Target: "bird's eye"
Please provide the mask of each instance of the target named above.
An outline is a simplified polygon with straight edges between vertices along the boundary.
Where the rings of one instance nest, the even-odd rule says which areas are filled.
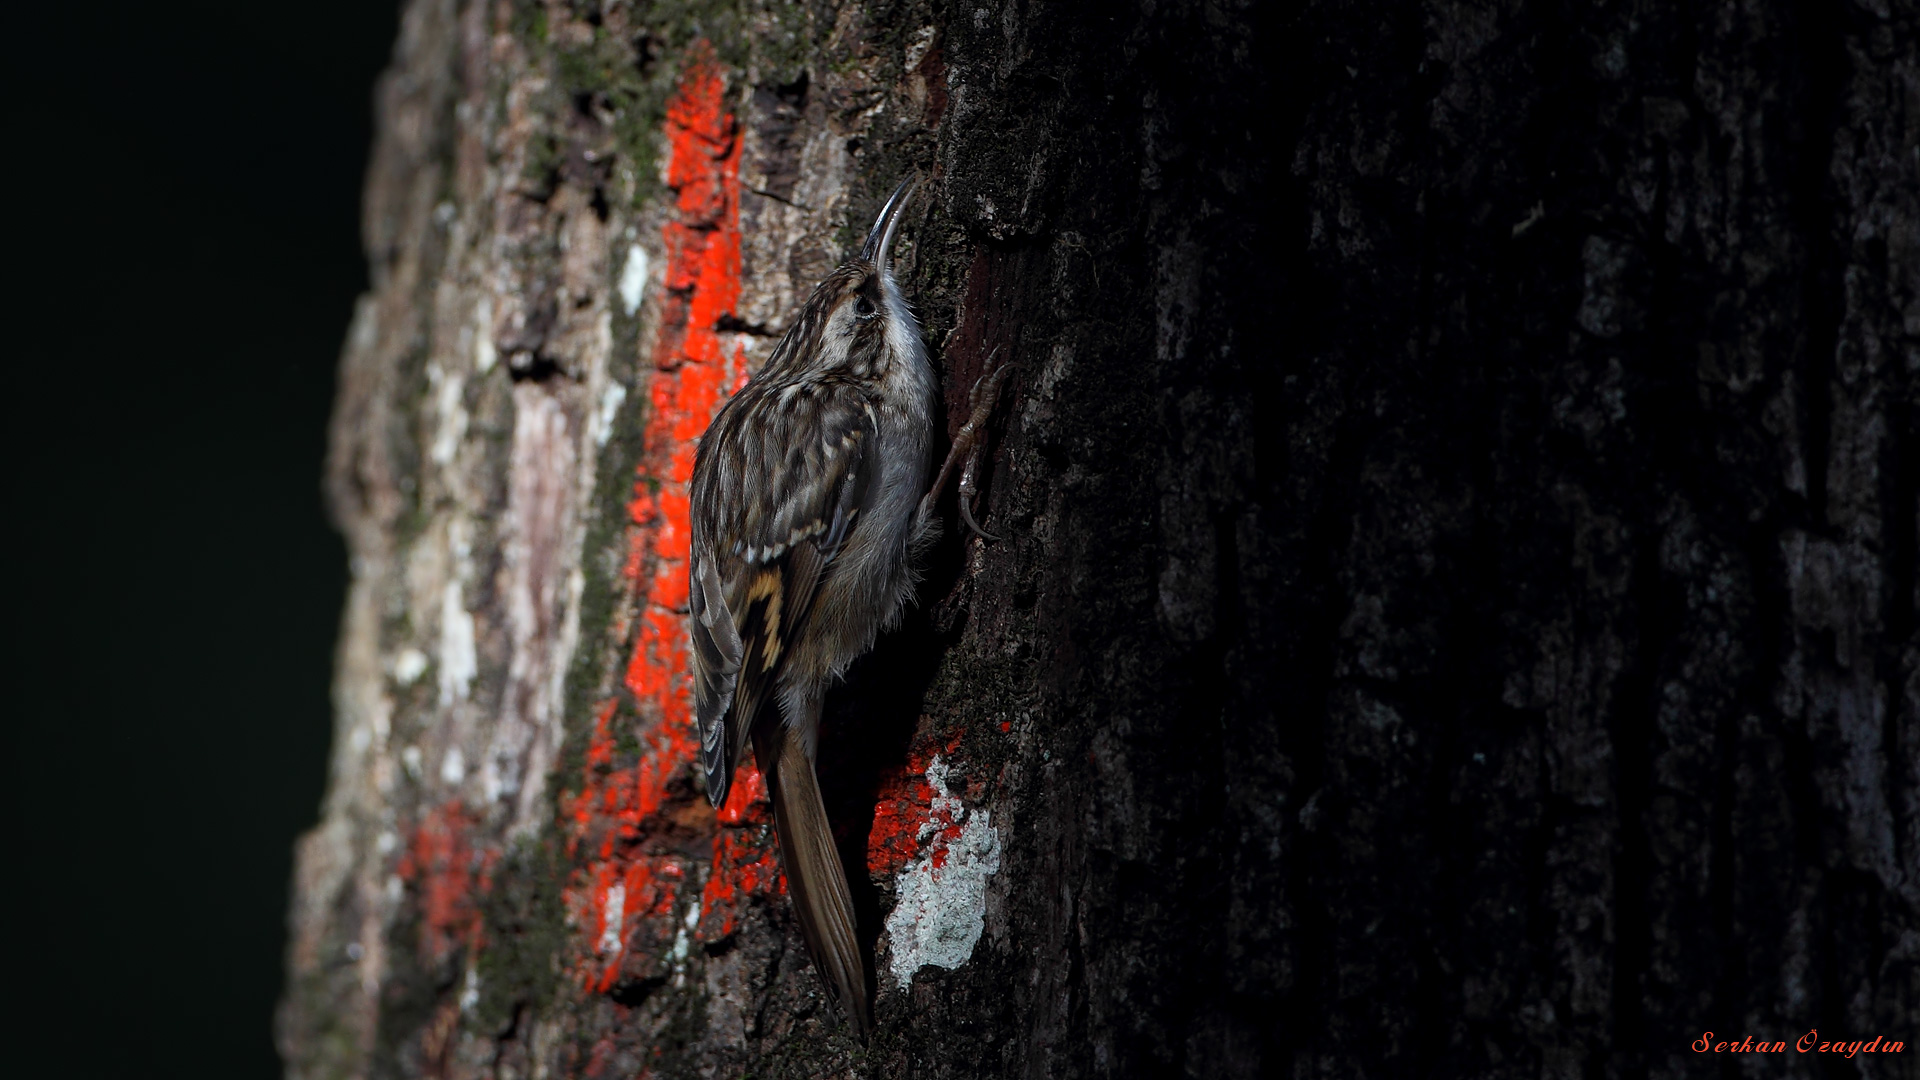
[[[876,307],[865,295],[857,296],[853,309],[856,317],[863,320],[872,318],[876,313]]]

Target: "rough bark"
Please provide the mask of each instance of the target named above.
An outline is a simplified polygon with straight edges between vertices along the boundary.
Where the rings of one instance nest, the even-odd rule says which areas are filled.
[[[1920,345],[1920,21],[1911,5],[1239,4],[411,2],[386,81],[365,222],[375,280],[345,350],[329,483],[355,571],[338,663],[336,756],[324,823],[301,844],[282,1044],[290,1076],[1519,1076],[1814,1075],[1837,1068],[1799,1037],[1904,1039],[1908,1052],[1846,1061],[1869,1076],[1915,1076],[1920,986],[1920,693],[1916,398]],[[956,425],[988,359],[1018,364],[993,440],[982,506],[999,543],[949,535],[929,565],[918,612],[833,694],[822,770],[876,964],[878,1035],[858,1047],[826,1004],[785,905],[754,784],[717,816],[700,799],[683,696],[684,469],[692,439],[902,175],[928,177],[901,254]],[[1788,1044],[1767,1056],[1695,1054],[1705,1032]]]

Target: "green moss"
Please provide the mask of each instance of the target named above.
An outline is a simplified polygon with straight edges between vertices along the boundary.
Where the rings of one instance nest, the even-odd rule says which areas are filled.
[[[588,97],[613,113],[612,131],[617,155],[632,166],[635,183],[632,199],[637,206],[659,194],[659,134],[678,70],[676,49],[673,62],[655,62],[653,40],[647,36],[630,43],[616,42],[597,28],[590,45],[556,48],[553,57],[555,83],[569,104]]]
[[[332,964],[317,967],[299,979],[297,991],[289,995],[289,1000],[299,1002],[301,1007],[296,1020],[298,1034],[293,1055],[286,1060],[290,1071],[303,1076],[332,1078],[348,1076],[347,1063],[360,1059],[359,1038],[350,1009],[342,1006],[354,999],[359,973],[357,964]],[[335,941],[336,950],[345,946]]]
[[[525,194],[539,201],[545,201],[557,190],[561,179],[561,169],[567,150],[559,136],[550,131],[544,131],[530,139],[522,176]]]
[[[437,965],[422,964],[419,954],[421,923],[419,905],[410,901],[400,906],[400,914],[386,932],[389,965],[380,992],[380,1021],[373,1051],[373,1072],[377,1075],[403,1075],[402,1059],[429,1024],[442,1003],[457,992],[457,979],[463,968],[464,950],[456,949],[444,963]]]
[[[582,551],[583,588],[578,642],[565,685],[564,714],[565,738],[558,767],[560,793],[576,792],[580,787],[587,743],[594,726],[594,712],[604,701],[628,642],[611,640],[609,630],[625,589],[620,578],[627,551],[628,503],[632,496],[636,467],[644,450],[643,395],[635,385],[639,375],[630,362],[609,372],[609,378],[621,377],[629,393],[612,419],[611,432],[596,467],[596,487],[591,502]],[[627,325],[615,344],[614,356],[631,357],[637,348],[639,326]]]
[[[775,1080],[808,1080],[815,1077],[859,1072],[859,1067],[865,1064],[869,1053],[854,1039],[845,1019],[841,1018],[825,1039],[797,1030],[780,1043],[765,1050],[755,1064],[754,1076]]]
[[[548,19],[544,4],[537,0],[520,0],[514,6],[510,19],[510,30],[515,38],[531,44],[544,45],[548,39]]]
[[[706,1075],[704,1068],[707,1055],[701,1052],[708,1036],[707,1010],[708,996],[703,989],[691,989],[673,995],[668,999],[669,1011],[662,1027],[650,1046],[652,1056],[646,1072],[659,1077],[700,1077]]]
[[[401,501],[394,527],[394,545],[401,550],[409,547],[423,534],[431,522],[431,509],[422,497],[425,434],[416,426],[430,421],[431,409],[394,409],[388,426],[387,437],[390,468],[394,476],[394,491]],[[395,365],[395,400],[407,403],[426,400],[431,389],[427,373],[428,350],[424,340],[416,340]],[[424,301],[416,301],[422,310],[430,310]]]
[[[550,824],[537,841],[514,846],[494,870],[494,888],[485,896],[482,913],[486,944],[477,958],[480,993],[471,1022],[479,1031],[503,1031],[523,1004],[538,1009],[553,1003],[563,981],[555,959],[567,954],[567,932],[562,890],[565,874],[557,825]]]
[[[612,132],[616,155],[633,168],[632,205],[640,206],[660,195],[659,164],[666,107],[680,76],[687,50],[703,38],[714,45],[717,58],[733,74],[753,70],[761,81],[780,84],[793,82],[805,70],[812,47],[812,19],[805,5],[760,0],[663,0],[635,5],[630,22],[644,31],[630,40],[618,40],[596,26],[588,43],[554,43],[546,9],[535,2],[518,5],[509,26],[538,62],[544,58],[550,65],[557,97],[552,109],[572,108],[584,98],[612,113]],[[545,173],[528,165],[536,184]]]

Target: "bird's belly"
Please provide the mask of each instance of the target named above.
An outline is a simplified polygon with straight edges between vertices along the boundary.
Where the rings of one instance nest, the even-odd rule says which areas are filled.
[[[888,462],[875,493],[823,581],[812,616],[817,632],[808,636],[813,647],[789,660],[790,674],[806,680],[823,681],[839,676],[849,664],[870,649],[878,633],[896,626],[918,580],[911,561],[918,501],[927,483],[924,441],[917,446],[890,448],[881,460]]]

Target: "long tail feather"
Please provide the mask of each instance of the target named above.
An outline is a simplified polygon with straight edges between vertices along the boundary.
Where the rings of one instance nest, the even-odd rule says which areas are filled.
[[[869,990],[855,931],[854,911],[845,872],[834,842],[813,765],[800,742],[782,723],[757,724],[754,734],[757,761],[776,761],[775,767],[767,773],[783,861],[795,909],[814,965],[863,1040],[869,1032]]]

